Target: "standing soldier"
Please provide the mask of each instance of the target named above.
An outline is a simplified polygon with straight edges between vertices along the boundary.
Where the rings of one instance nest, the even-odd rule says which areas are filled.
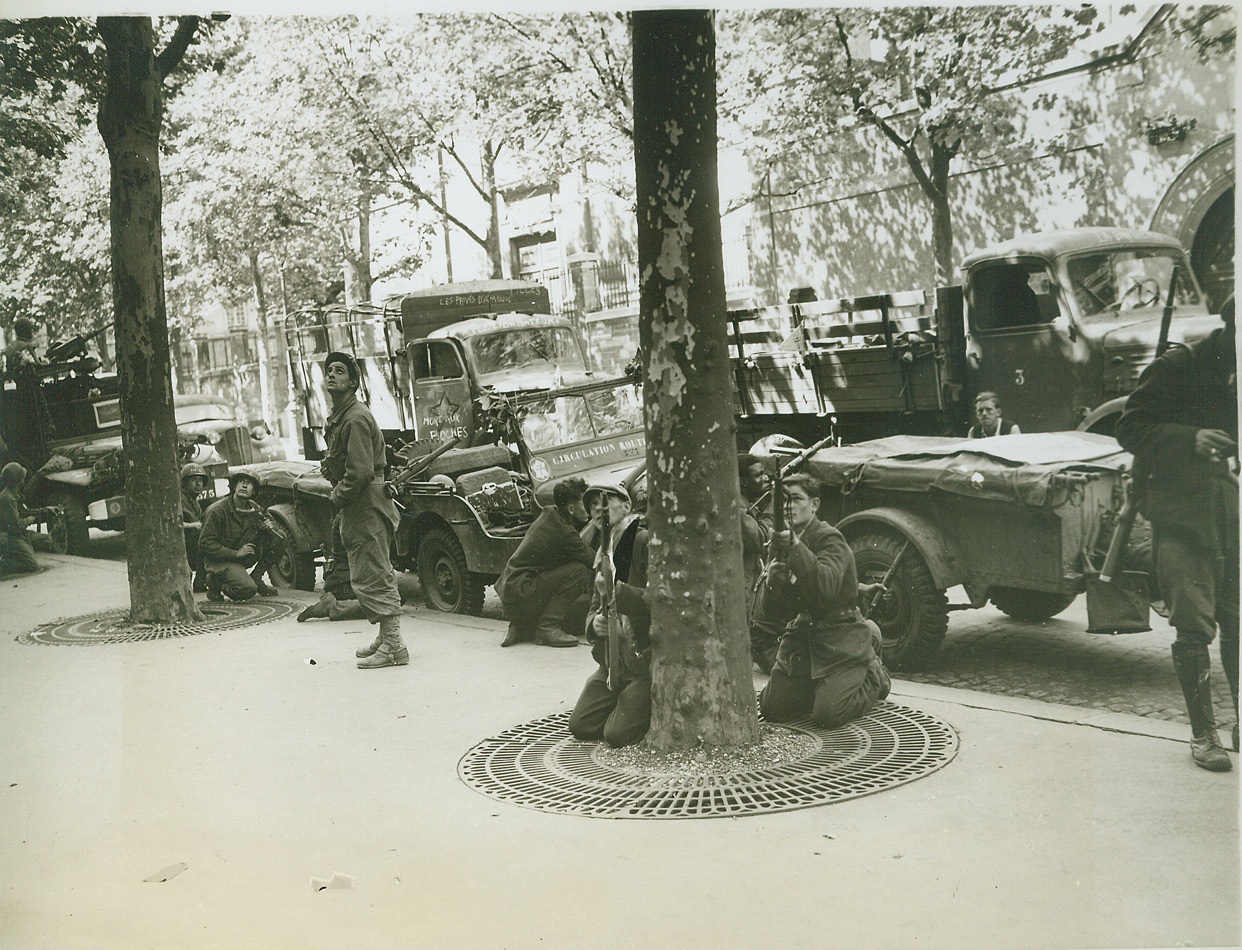
[[[1234,303],[1231,297],[1221,310],[1225,325],[1191,347],[1175,346],[1146,368],[1118,423],[1115,435],[1122,446],[1134,454],[1134,488],[1139,509],[1152,524],[1155,571],[1176,634],[1171,653],[1192,726],[1191,756],[1197,765],[1210,771],[1229,771],[1232,761],[1219,743],[1210,691],[1211,660],[1208,648],[1220,627],[1220,657],[1231,690],[1235,714],[1233,749],[1238,750],[1239,579],[1238,438]]]
[[[400,633],[401,603],[389,554],[399,520],[395,505],[385,489],[386,450],[383,435],[370,411],[357,400],[356,391],[361,377],[354,357],[341,352],[331,352],[324,361],[325,388],[333,405],[325,429],[327,452],[321,464],[322,473],[332,485],[331,502],[340,515],[340,535],[348,556],[351,586],[367,619],[380,627],[378,637],[368,646],[356,651],[359,669],[406,665],[410,659]]]

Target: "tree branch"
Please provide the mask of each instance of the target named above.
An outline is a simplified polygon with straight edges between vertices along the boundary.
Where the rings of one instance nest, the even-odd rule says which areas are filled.
[[[178,18],[178,24],[174,35],[165,48],[156,57],[156,67],[161,80],[165,79],[180,62],[193,39],[198,28],[200,19],[198,16],[183,16]]]

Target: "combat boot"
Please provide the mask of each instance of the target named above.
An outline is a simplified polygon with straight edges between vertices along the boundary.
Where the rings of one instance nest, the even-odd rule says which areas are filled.
[[[345,604],[341,604],[339,601],[329,608],[328,617],[330,621],[346,621],[363,619],[367,619],[360,603],[356,601]]]
[[[259,596],[266,597],[278,596],[278,591],[275,587],[268,584],[263,578],[263,572],[259,571],[255,571],[250,575],[256,586],[256,591]]]
[[[326,592],[313,604],[303,609],[297,616],[297,623],[318,618],[328,618],[331,610],[337,603],[335,596],[331,592]]]
[[[572,647],[577,646],[579,642],[577,638],[564,632],[562,628],[562,616],[558,614],[546,613],[539,619],[535,635],[535,643],[542,646],[555,647]]]
[[[529,621],[523,621],[511,620],[508,625],[507,633],[501,645],[504,649],[520,642],[529,641],[535,638],[536,632],[536,625]]]
[[[377,649],[372,655],[359,660],[357,664],[358,668],[367,669],[406,665],[409,661],[408,651],[405,647],[400,632],[400,615],[392,615],[381,618]]]
[[[1231,770],[1232,764],[1227,752],[1220,746],[1211,698],[1210,677],[1211,668],[1210,655],[1205,645],[1175,641],[1171,649],[1175,668],[1186,702],[1192,730],[1191,751],[1195,764],[1208,771],[1223,772]]]
[[[196,572],[193,574],[192,587],[192,593],[202,593],[207,591],[207,584],[205,572]]]
[[[383,640],[381,635],[377,635],[373,641],[367,646],[360,648],[355,651],[355,656],[359,658],[365,658],[373,656],[383,644]]]

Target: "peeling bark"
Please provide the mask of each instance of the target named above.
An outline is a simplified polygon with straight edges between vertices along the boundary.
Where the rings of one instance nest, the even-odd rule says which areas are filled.
[[[745,611],[740,525],[741,508],[731,407],[717,172],[715,39],[712,13],[701,10],[637,11],[633,16],[635,146],[638,208],[638,248],[641,283],[640,339],[643,358],[649,492],[650,558],[649,572],[653,641],[652,721],[646,742],[661,749],[746,745],[757,740],[758,732]]]
[[[125,475],[127,555],[132,621],[148,624],[202,619],[193,598],[180,521],[180,493],[169,339],[163,281],[161,218],[162,196],[159,160],[159,138],[162,119],[161,71],[153,49],[153,29],[150,17],[100,17],[97,25],[107,50],[106,91],[99,110],[98,125],[109,154],[111,169],[111,257],[122,436],[126,460]],[[177,36],[186,31],[184,19]]]

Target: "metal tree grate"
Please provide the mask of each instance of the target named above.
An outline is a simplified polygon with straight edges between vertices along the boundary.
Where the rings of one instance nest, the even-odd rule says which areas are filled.
[[[280,619],[301,608],[301,604],[277,600],[263,599],[243,603],[225,602],[203,602],[198,605],[205,617],[204,621],[151,625],[130,623],[127,609],[111,610],[41,625],[31,632],[21,634],[16,638],[19,643],[47,645],[89,645],[125,643],[191,636],[209,632],[251,626]]]
[[[490,797],[539,810],[588,817],[645,819],[731,817],[778,812],[838,802],[894,788],[934,773],[953,759],[958,747],[957,735],[947,723],[919,711],[883,702],[864,718],[834,730],[821,729],[804,720],[784,726],[816,739],[815,751],[801,759],[778,766],[728,774],[700,776],[638,774],[603,764],[595,753],[599,744],[576,740],[567,732],[568,713],[561,713],[514,727],[475,746],[460,760],[458,772],[465,784]]]

